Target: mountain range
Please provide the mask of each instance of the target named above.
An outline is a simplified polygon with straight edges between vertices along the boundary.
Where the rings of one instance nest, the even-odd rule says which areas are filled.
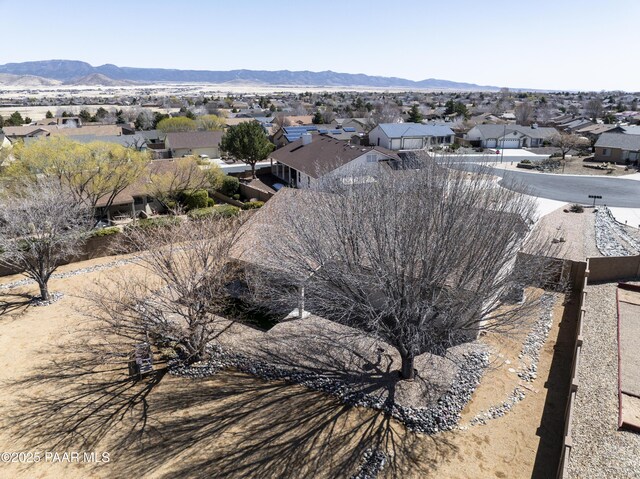
[[[497,91],[499,87],[436,79],[428,79],[416,81],[395,77],[376,76],[325,71],[320,72],[280,70],[276,71],[254,70],[241,70],[219,71],[121,67],[111,64],[107,64],[95,67],[86,62],[70,60],[44,60],[0,65],[0,84],[29,85],[33,83],[44,85],[61,83],[73,85],[98,85],[115,86],[132,83],[179,82],[225,84],[225,83],[279,86],[356,87],[456,90],[472,90]],[[13,83],[3,81],[2,74],[20,77],[30,76],[30,81],[23,82],[13,77],[9,77]]]

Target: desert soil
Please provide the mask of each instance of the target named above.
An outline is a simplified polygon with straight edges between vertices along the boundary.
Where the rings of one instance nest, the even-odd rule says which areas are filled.
[[[0,478],[101,478],[108,477],[343,478],[356,473],[366,448],[380,447],[393,457],[381,476],[385,478],[479,478],[490,477],[507,478],[553,477],[563,425],[565,370],[571,359],[570,320],[566,318],[561,300],[556,301],[553,326],[541,353],[537,379],[526,385],[526,397],[505,416],[484,424],[430,436],[409,432],[398,422],[368,409],[346,407],[329,396],[278,381],[266,382],[236,371],[224,371],[209,379],[189,380],[157,372],[148,379],[134,384],[128,381],[125,366],[93,369],[82,361],[92,356],[94,338],[86,318],[87,302],[81,297],[98,277],[107,280],[113,273],[137,274],[132,264],[111,269],[51,281],[51,290],[64,293],[64,297],[52,306],[26,307],[26,296],[37,293],[35,286],[25,286],[5,293],[0,325],[0,452],[86,452],[109,452],[109,463],[78,463],[41,461],[31,465],[0,463]],[[521,381],[509,369],[515,367],[523,338],[485,337],[495,348],[490,368],[463,415],[462,426],[490,406],[500,404]],[[113,261],[113,256],[65,266],[60,271],[68,271]],[[3,284],[20,278],[15,276],[0,279]]]

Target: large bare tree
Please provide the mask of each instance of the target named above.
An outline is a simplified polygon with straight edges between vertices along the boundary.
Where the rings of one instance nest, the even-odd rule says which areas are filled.
[[[291,192],[286,200],[260,213],[263,234],[271,228],[271,235],[252,247],[251,256],[261,258],[260,265],[248,275],[254,293],[264,301],[273,301],[273,307],[291,308],[296,306],[378,337],[396,347],[402,359],[401,377],[413,378],[415,357],[425,352],[443,354],[448,347],[475,337],[482,330],[508,331],[518,327],[523,317],[521,308],[531,306],[530,301],[499,311],[503,297],[527,284],[539,284],[547,272],[544,264],[531,265],[535,254],[518,259],[518,253],[526,238],[530,238],[529,253],[536,250],[530,237],[530,225],[536,212],[535,199],[497,186],[490,174],[482,171],[473,174],[453,169],[454,164],[417,159],[411,164],[423,166],[418,170],[396,171],[383,165],[360,173],[354,171],[347,177],[332,177],[321,182],[317,189]],[[273,214],[273,218],[264,217],[263,213]]]
[[[39,284],[41,299],[45,301],[50,299],[48,284],[50,277],[60,265],[77,254],[92,224],[90,208],[76,201],[72,193],[55,181],[41,180],[36,189],[30,183],[12,184],[0,198],[0,263],[19,270]]]
[[[521,125],[528,126],[531,122],[534,112],[534,108],[529,101],[523,101],[516,106],[514,110],[514,114],[516,118],[516,124]]]
[[[559,133],[551,138],[551,144],[560,150],[562,157],[563,173],[564,171],[566,155],[569,151],[581,149],[585,148],[589,146],[589,141],[573,133]]]
[[[138,227],[130,228],[123,233],[122,243],[124,250],[138,253],[135,262],[141,269],[120,276],[112,275],[87,295],[92,304],[91,314],[103,324],[108,335],[115,335],[126,348],[136,343],[147,342],[154,348],[173,347],[185,361],[192,362],[205,358],[207,344],[223,331],[227,323],[219,316],[232,299],[227,286],[237,277],[237,269],[229,259],[229,250],[237,238],[240,220],[211,218],[195,221],[178,221],[171,225],[148,229]]]

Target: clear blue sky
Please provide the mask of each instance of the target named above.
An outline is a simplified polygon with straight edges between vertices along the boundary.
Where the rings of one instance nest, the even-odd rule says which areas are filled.
[[[0,0],[3,44],[0,48],[0,63],[55,59],[83,60],[95,65],[110,63],[123,66],[224,70],[243,68],[273,70],[324,70],[401,77],[416,80],[435,78],[489,85],[549,89],[597,90],[610,89],[640,90],[640,48],[638,44],[639,0],[353,0],[334,1],[318,0],[99,0]]]

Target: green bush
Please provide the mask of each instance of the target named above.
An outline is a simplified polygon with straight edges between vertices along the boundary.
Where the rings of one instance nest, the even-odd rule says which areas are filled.
[[[224,204],[222,205],[218,205],[214,207],[214,208],[219,215],[223,217],[229,217],[236,216],[240,213],[240,208],[237,207],[232,205]]]
[[[226,196],[230,197],[237,193],[239,189],[240,184],[238,178],[230,176],[224,176],[221,181],[220,188],[219,186],[219,191]]]
[[[91,232],[90,237],[101,237],[108,236],[120,233],[120,229],[117,227],[105,227]]]
[[[197,190],[185,190],[180,196],[180,201],[185,207],[187,211],[194,209],[204,208],[208,206],[208,192],[202,188]]]
[[[132,228],[151,229],[175,225],[183,221],[179,218],[174,216],[164,216],[162,217],[141,219],[134,223],[127,225],[127,228]]]
[[[208,198],[207,201],[207,207],[211,207],[215,205],[215,202],[213,198]]]
[[[240,199],[240,194],[234,194],[232,197],[232,199],[239,201]]]
[[[245,202],[242,207],[243,210],[257,209],[262,207],[265,203],[262,201],[252,201],[248,202]]]
[[[192,219],[202,219],[211,216],[231,217],[235,216],[239,214],[240,208],[234,206],[232,205],[224,204],[222,205],[218,205],[211,207],[196,209],[189,211],[188,216]]]
[[[579,204],[575,203],[577,204],[572,204],[570,207],[570,211],[576,213],[583,213],[584,211],[584,207],[580,204]]]

